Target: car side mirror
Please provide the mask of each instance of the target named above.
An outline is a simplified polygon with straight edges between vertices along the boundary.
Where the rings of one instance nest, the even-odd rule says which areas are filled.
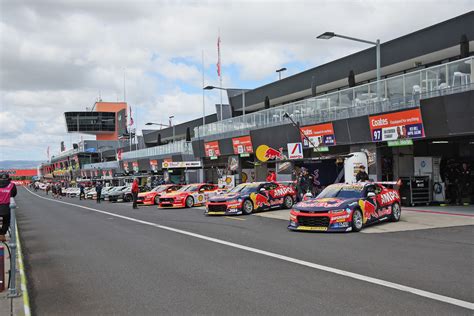
[[[376,195],[376,193],[374,192],[368,192],[367,195],[367,197],[375,197]]]

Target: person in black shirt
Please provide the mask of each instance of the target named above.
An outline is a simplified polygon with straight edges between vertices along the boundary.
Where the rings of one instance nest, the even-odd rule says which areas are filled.
[[[365,166],[363,165],[361,165],[359,171],[356,175],[356,181],[359,182],[365,182],[369,180],[369,177],[365,170]]]
[[[96,192],[96,199],[97,203],[100,203],[101,201],[101,196],[102,186],[101,182],[97,182],[97,184],[95,188]]]

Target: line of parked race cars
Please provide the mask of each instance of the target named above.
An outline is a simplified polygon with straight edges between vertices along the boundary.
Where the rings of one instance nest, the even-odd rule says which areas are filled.
[[[365,226],[384,221],[399,221],[401,215],[400,196],[397,190],[376,182],[366,182],[350,184],[334,184],[327,187],[315,198],[309,198],[296,204],[297,193],[293,185],[275,182],[254,182],[241,184],[227,191],[219,189],[217,185],[204,183],[187,185],[167,184],[160,185],[150,190],[142,187],[138,197],[137,204],[148,205],[155,205],[161,208],[190,208],[196,206],[206,206],[205,212],[206,216],[221,215],[247,215],[257,212],[280,208],[291,209],[290,214],[288,229],[296,231],[359,231]],[[103,187],[101,196],[105,201],[118,202],[131,202],[133,199],[130,186]],[[70,188],[63,190],[63,195],[71,197],[78,197],[80,192],[79,188]],[[87,188],[84,196],[89,199],[96,199],[95,188]]]

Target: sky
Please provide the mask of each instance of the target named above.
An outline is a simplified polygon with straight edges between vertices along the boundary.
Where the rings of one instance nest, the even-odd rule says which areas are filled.
[[[48,0],[0,0],[0,160],[46,160],[48,145],[52,155],[59,153],[61,140],[65,142],[67,150],[80,139],[94,139],[89,135],[67,134],[63,112],[85,110],[92,107],[99,97],[104,101],[124,101],[124,81],[126,100],[132,107],[136,127],[139,132],[146,122],[168,123],[168,116],[173,115],[175,125],[202,116],[203,110],[202,76],[204,59],[204,85],[219,85],[216,69],[217,57],[217,38],[220,33],[223,87],[253,89],[279,79],[275,69],[286,67],[285,77],[367,48],[365,44],[340,39],[316,40],[316,36],[326,31],[372,40],[379,39],[384,42],[462,14],[472,10],[472,0],[438,1],[429,0],[393,1],[389,0],[277,1],[218,1],[66,0],[62,1]],[[205,114],[215,113],[215,104],[220,103],[219,90],[205,91]],[[224,93],[224,103],[228,96]]]

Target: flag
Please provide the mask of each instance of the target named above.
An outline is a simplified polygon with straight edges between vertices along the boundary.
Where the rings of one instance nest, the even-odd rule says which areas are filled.
[[[220,44],[221,40],[220,39],[220,34],[218,37],[217,44],[218,56],[217,69],[217,73],[220,78],[221,75],[221,66],[220,49]]]
[[[122,160],[122,149],[117,149],[117,160],[120,160],[118,161]]]
[[[135,125],[134,124],[134,122],[132,116],[132,110],[131,106],[129,107],[130,111],[130,119],[129,126]]]

